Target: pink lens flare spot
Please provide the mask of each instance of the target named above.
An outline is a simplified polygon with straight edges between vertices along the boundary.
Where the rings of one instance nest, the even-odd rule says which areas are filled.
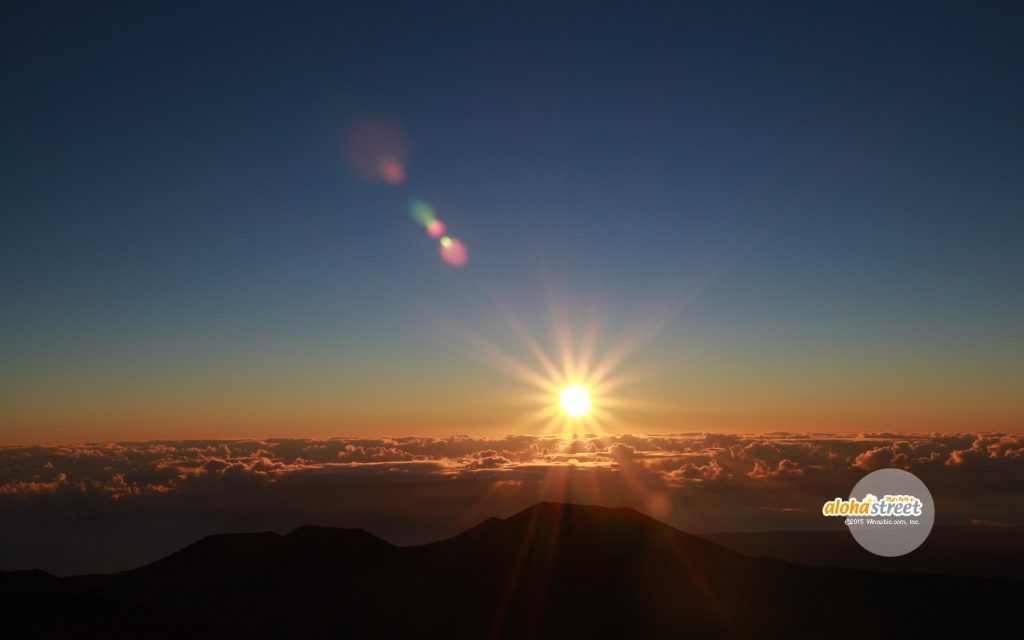
[[[439,220],[434,219],[426,225],[426,229],[429,236],[433,238],[439,238],[444,235],[446,228],[445,224]]]
[[[390,184],[397,185],[402,184],[405,180],[405,170],[402,164],[396,158],[390,157],[384,157],[379,160],[379,169],[378,174],[380,179]]]
[[[460,267],[466,263],[468,255],[465,245],[457,239],[445,236],[440,239],[440,254],[443,260],[451,266]]]
[[[365,179],[395,185],[403,184],[406,179],[406,169],[408,153],[408,145],[403,134],[396,124],[379,118],[366,118],[357,121],[348,127],[344,141],[346,161],[355,173]]]

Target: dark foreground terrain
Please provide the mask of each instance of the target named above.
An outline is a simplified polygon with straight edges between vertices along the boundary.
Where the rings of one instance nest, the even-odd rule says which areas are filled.
[[[490,519],[452,539],[417,547],[396,547],[361,530],[303,527],[285,536],[269,533],[211,536],[151,565],[112,575],[59,578],[37,571],[0,573],[0,590],[3,638],[148,638],[510,637],[527,638],[564,637],[946,637],[963,634],[973,637],[1013,630],[1012,619],[1024,598],[1024,581],[882,573],[809,567],[741,555],[627,509],[542,503],[507,519]]]
[[[1024,527],[973,526],[935,526],[921,547],[904,556],[892,558],[877,556],[865,551],[846,530],[762,532],[754,533],[723,533],[704,535],[700,537],[748,556],[776,558],[804,565],[882,571],[892,573],[920,573],[985,578],[1024,579]]]

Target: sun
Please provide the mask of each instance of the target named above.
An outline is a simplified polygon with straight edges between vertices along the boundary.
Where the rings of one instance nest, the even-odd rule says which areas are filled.
[[[519,388],[510,397],[522,410],[521,425],[527,430],[543,429],[545,433],[556,433],[562,436],[591,435],[623,431],[629,410],[651,408],[651,402],[626,396],[648,375],[635,359],[636,353],[675,312],[677,304],[670,306],[671,313],[658,311],[651,320],[623,327],[619,338],[605,345],[601,340],[600,303],[590,303],[586,315],[574,315],[556,292],[546,289],[552,324],[545,340],[509,311],[500,300],[494,299],[498,312],[507,324],[507,328],[520,342],[512,352],[472,332],[462,325],[455,327],[464,335],[487,362],[516,380]]]
[[[578,418],[585,416],[590,412],[592,405],[590,394],[586,388],[579,384],[573,384],[561,390],[560,399],[560,403],[563,411],[571,417]]]

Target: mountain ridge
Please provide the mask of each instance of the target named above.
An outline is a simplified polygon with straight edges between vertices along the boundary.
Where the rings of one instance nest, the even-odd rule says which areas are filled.
[[[998,621],[997,615],[1024,597],[1024,584],[1006,581],[891,574],[807,567],[775,559],[750,557],[677,529],[631,509],[544,502],[504,518],[489,518],[451,538],[413,547],[397,547],[363,530],[305,526],[283,535],[272,532],[210,535],[156,562],[112,575],[59,578],[42,572],[0,575],[3,614],[22,637],[160,637],[153,621],[172,616],[181,631],[200,637],[404,637],[443,632],[452,637],[540,638],[581,635],[643,637],[776,637],[820,633],[823,628],[838,637],[916,635],[922,632],[978,631],[977,620]],[[945,619],[874,620],[874,612],[897,608],[901,611],[943,611]],[[72,613],[53,616],[54,603]]]

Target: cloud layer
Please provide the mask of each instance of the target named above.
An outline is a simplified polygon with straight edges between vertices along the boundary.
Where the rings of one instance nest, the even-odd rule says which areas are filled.
[[[39,565],[62,573],[120,568],[152,559],[208,533],[233,530],[286,529],[309,523],[365,528],[397,543],[415,543],[450,535],[486,517],[507,515],[540,500],[561,500],[635,507],[691,532],[837,527],[819,516],[821,502],[847,494],[859,478],[871,470],[888,467],[905,468],[922,478],[935,497],[938,524],[1024,523],[1024,436],[1011,434],[863,434],[844,436],[804,433],[773,433],[753,435],[691,433],[670,435],[510,436],[506,437],[281,439],[229,441],[176,441],[1,448],[0,459],[0,569]]]

